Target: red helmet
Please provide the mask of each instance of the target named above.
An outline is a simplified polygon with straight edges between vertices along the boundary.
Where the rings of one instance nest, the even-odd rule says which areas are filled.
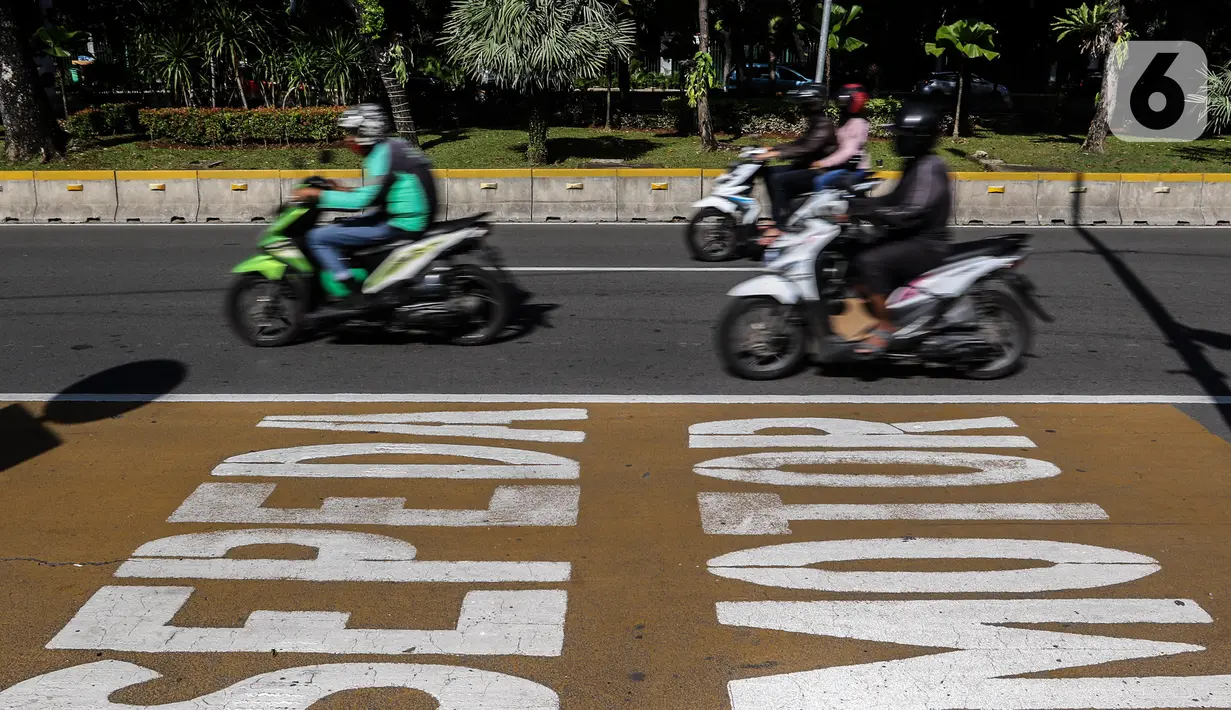
[[[870,98],[870,96],[866,89],[860,84],[853,83],[844,85],[836,97],[836,104],[843,112],[849,115],[859,115],[863,110]]]

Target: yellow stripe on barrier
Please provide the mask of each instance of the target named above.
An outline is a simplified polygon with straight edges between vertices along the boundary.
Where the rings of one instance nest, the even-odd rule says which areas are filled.
[[[166,187],[165,183],[151,183],[149,186],[150,191],[165,191]]]
[[[617,170],[613,169],[533,169],[531,172],[534,177],[617,177]]]
[[[990,194],[1005,194],[1005,186],[989,186],[986,191]]]
[[[668,190],[668,183],[651,183],[651,191],[657,191]]]
[[[41,181],[70,181],[74,182],[97,181],[114,181],[116,172],[103,170],[81,171],[53,171],[34,171],[34,179]]]
[[[78,191],[83,191],[84,185],[79,183],[74,184],[68,184],[66,189],[71,192]]]
[[[230,187],[231,191],[248,191],[248,183],[232,183]]]
[[[448,179],[490,179],[495,178],[524,179],[528,179],[532,177],[532,171],[528,169],[495,169],[491,170],[477,169],[448,169]]]
[[[314,176],[317,176],[328,179],[363,179],[363,171],[358,169],[336,169],[334,170],[283,170],[278,172],[281,179],[302,179]]]
[[[584,183],[567,183],[567,190],[580,190],[584,189]]]
[[[0,171],[0,181],[28,181],[34,179],[34,171]]]
[[[203,170],[198,172],[198,179],[243,180],[272,179],[280,179],[281,170]]]
[[[497,183],[480,183],[480,189],[485,190],[493,190],[497,189]]]
[[[197,170],[171,170],[165,171],[149,170],[147,171],[115,171],[115,179],[121,181],[156,181],[197,179]]]
[[[700,169],[665,169],[643,168],[620,168],[615,171],[619,177],[682,177],[695,178],[702,177],[704,172]]]

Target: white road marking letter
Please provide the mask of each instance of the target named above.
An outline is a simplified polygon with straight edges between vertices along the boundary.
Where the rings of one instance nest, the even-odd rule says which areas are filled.
[[[307,525],[316,524],[363,524],[395,526],[571,526],[577,523],[580,487],[568,485],[497,486],[487,510],[423,509],[406,509],[406,498],[355,498],[327,497],[318,509],[260,507],[275,490],[277,484],[204,483],[168,518],[168,522],[198,522]]]
[[[1000,626],[1004,624],[1122,624],[1126,623],[1209,624],[1213,619],[1192,600],[1152,599],[981,599],[973,600],[767,602],[717,603],[718,620],[723,624],[888,643],[961,649],[918,657],[737,680],[727,684],[732,710],[865,710],[872,707],[899,710],[1005,710],[1195,708],[1231,708],[1231,675],[1097,678],[1004,678],[1009,676],[1206,650],[1196,645]]]
[[[913,504],[784,504],[780,496],[769,493],[703,493],[697,494],[703,530],[710,535],[785,535],[791,533],[789,521],[884,520],[1104,520],[1109,518],[1100,506],[1093,504],[1041,504],[1019,503],[1010,504],[988,503],[960,504],[937,503]]]
[[[976,428],[1005,428],[1006,420],[1003,416],[985,419],[979,419],[893,424],[847,419],[819,418],[760,418],[706,422],[690,426],[690,448],[769,448],[773,447],[884,448],[1032,448],[1037,445],[1026,436],[964,436],[911,434],[912,427],[917,431],[946,431]],[[825,432],[821,434],[787,435],[760,435],[755,433],[767,429],[804,429]],[[1008,420],[1008,425],[1017,426]]]
[[[1162,567],[1151,557],[1114,549],[1073,543],[1042,540],[986,539],[912,539],[891,538],[789,543],[734,552],[709,560],[709,571],[718,576],[766,586],[836,592],[887,593],[1018,593],[1096,588],[1129,582],[1155,573]],[[806,567],[818,563],[881,559],[989,559],[1040,560],[1055,563],[1049,566],[1009,570],[946,572],[833,571]]]
[[[306,710],[322,699],[344,691],[373,688],[405,688],[423,691],[438,701],[438,710],[558,710],[560,705],[557,693],[544,686],[513,675],[456,666],[394,663],[347,663],[297,667],[277,670],[248,678],[221,690],[189,700],[157,705],[132,705],[108,700],[118,690],[161,678],[161,674],[138,665],[116,660],[103,660],[47,673],[21,682],[0,693],[0,710],[28,710],[34,708],[67,710]]]
[[[373,582],[455,582],[460,583],[515,582],[540,583],[569,581],[571,563],[556,562],[417,561],[417,548],[402,540],[381,535],[335,530],[282,529],[240,529],[172,536],[143,544],[115,573],[115,577],[159,579],[287,580]],[[318,549],[317,558],[306,560],[266,559],[233,559],[224,557],[233,549],[253,545],[296,545]]]
[[[170,623],[194,592],[192,587],[152,586],[105,586],[86,602],[73,619],[45,646],[50,649],[104,649],[120,651],[165,653],[284,652],[336,654],[425,654],[559,656],[562,648],[568,594],[564,590],[470,591],[464,598],[455,630],[347,629],[350,613],[298,611],[253,611],[242,628],[178,627]]]
[[[513,428],[505,425],[520,421],[551,421],[584,420],[589,416],[586,409],[533,409],[500,411],[451,411],[408,413],[343,415],[279,415],[267,417],[256,426],[261,427],[440,436],[467,437],[561,443],[575,443],[585,441],[584,431],[523,428]]]
[[[805,451],[757,453],[713,459],[697,464],[694,473],[726,480],[784,486],[857,487],[931,487],[997,485],[1058,476],[1062,471],[1052,463],[1038,459],[967,452],[894,451]],[[813,466],[817,465],[888,465],[899,471],[902,466],[940,466],[975,470],[963,473],[887,474],[813,473],[782,470],[788,466]]]
[[[252,452],[230,457],[213,469],[213,476],[356,478],[375,478],[516,479],[578,479],[580,466],[576,461],[551,454],[520,449],[467,445],[399,443],[344,443],[293,447]],[[501,463],[420,463],[414,464],[366,463],[315,463],[319,459],[360,456],[368,455],[419,455],[461,457]]]

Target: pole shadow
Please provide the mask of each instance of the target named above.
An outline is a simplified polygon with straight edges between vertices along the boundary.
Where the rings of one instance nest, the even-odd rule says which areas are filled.
[[[0,473],[61,446],[63,442],[47,425],[52,424],[70,425],[83,424],[121,416],[143,406],[158,397],[169,393],[181,384],[187,376],[188,369],[181,361],[162,359],[137,361],[99,372],[75,383],[58,393],[44,406],[42,416],[37,416],[21,404],[14,404],[0,409]]]
[[[1143,309],[1166,339],[1169,347],[1175,350],[1186,366],[1185,372],[1196,380],[1209,397],[1223,398],[1214,405],[1226,425],[1231,427],[1231,386],[1226,375],[1211,363],[1202,346],[1224,350],[1231,349],[1231,334],[1191,328],[1177,321],[1149,288],[1123,260],[1117,252],[1106,245],[1081,223],[1082,187],[1084,183],[1084,173],[1077,173],[1072,205],[1073,224],[1079,236],[1106,262],[1128,291]]]

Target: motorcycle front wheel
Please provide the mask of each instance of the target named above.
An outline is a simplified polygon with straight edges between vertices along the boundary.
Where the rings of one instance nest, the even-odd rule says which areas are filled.
[[[271,280],[258,273],[243,273],[234,278],[227,291],[225,298],[226,317],[231,328],[244,342],[257,347],[278,347],[286,345],[295,340],[303,330],[306,313],[306,305],[302,296],[291,282],[285,279]]]
[[[768,297],[737,298],[728,304],[721,317],[716,333],[716,346],[726,372],[742,379],[761,381],[780,379],[797,373],[805,365],[807,354],[807,331],[804,323],[792,313],[792,308]]]
[[[740,249],[735,220],[733,216],[713,207],[704,207],[689,222],[686,229],[685,242],[690,254],[694,260],[709,262],[727,261],[735,257]]]

